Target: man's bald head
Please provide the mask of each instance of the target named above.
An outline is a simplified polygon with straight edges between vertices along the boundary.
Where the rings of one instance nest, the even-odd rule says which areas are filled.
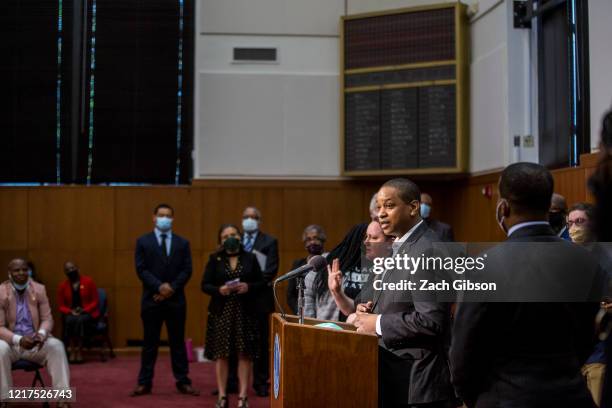
[[[421,193],[420,200],[420,202],[426,204],[430,206],[432,206],[433,201],[431,196],[427,193]]]
[[[21,285],[25,284],[29,278],[29,268],[25,259],[21,258],[15,258],[8,263],[8,274],[14,283]]]
[[[27,262],[25,259],[21,258],[13,258],[8,264],[7,268],[9,272],[14,268],[19,267],[23,267],[28,268]]]
[[[566,198],[560,194],[557,193],[553,193],[551,200],[550,211],[553,212],[561,212],[565,213],[567,210],[567,205]]]

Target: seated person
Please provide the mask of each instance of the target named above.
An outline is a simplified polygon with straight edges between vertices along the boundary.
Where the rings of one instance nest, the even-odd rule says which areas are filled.
[[[99,301],[97,288],[92,278],[84,275],[80,275],[78,266],[73,262],[67,261],[64,266],[64,271],[67,279],[60,284],[58,291],[58,302],[59,310],[62,314],[64,326],[64,341],[68,340],[69,361],[72,363],[83,363],[82,353],[83,341],[87,333],[91,333],[99,316]]]
[[[8,265],[8,272],[9,280],[0,284],[0,397],[6,398],[9,390],[12,386],[12,380],[11,367],[13,362],[21,359],[30,361],[45,366],[52,379],[52,387],[58,389],[69,389],[69,370],[63,343],[50,335],[53,325],[53,320],[49,303],[44,286],[33,281],[29,278],[27,261],[18,258],[11,261]],[[64,407],[69,406],[67,402],[59,402],[58,407]]]

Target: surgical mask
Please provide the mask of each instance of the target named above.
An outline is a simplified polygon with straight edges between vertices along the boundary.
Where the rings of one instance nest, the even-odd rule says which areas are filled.
[[[502,201],[500,200],[497,205],[496,210],[496,220],[499,226],[504,233],[506,235],[507,235],[507,231],[505,225],[504,227],[503,222],[505,218],[502,214],[500,218],[499,211],[501,207]]]
[[[23,284],[17,284],[9,274],[9,278],[13,286],[16,290],[21,291],[25,290],[27,288],[29,284],[29,277],[28,280]]]
[[[242,222],[242,226],[244,230],[245,231],[251,233],[257,231],[259,222],[255,219],[251,218],[244,218]]]
[[[306,249],[310,255],[321,255],[323,252],[323,245],[315,243],[312,243],[307,246],[306,245]]]
[[[573,242],[577,244],[583,244],[589,241],[589,235],[587,229],[583,227],[579,226],[572,226],[569,230],[569,235],[572,241]]]
[[[160,231],[165,232],[169,231],[171,229],[172,225],[173,219],[168,217],[156,217],[156,226]]]
[[[234,237],[229,237],[223,242],[223,246],[225,250],[229,253],[233,253],[237,252],[240,248],[240,240]]]
[[[549,212],[549,222],[551,226],[551,227],[555,233],[559,233],[565,224],[565,215],[562,211],[559,211],[555,212]]]
[[[420,213],[422,218],[429,218],[431,211],[431,206],[427,204],[423,203],[421,203],[420,206]]]

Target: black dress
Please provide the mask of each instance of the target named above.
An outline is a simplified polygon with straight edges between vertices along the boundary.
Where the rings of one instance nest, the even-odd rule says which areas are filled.
[[[64,338],[80,337],[80,338],[84,337],[93,330],[93,318],[88,313],[82,312],[78,315],[67,314],[64,318]],[[72,300],[71,309],[82,308],[82,303],[80,293],[80,283],[78,286],[72,285]]]
[[[245,305],[241,298],[245,296],[234,292],[227,296],[219,310],[214,312],[209,310],[205,346],[205,357],[213,361],[220,358],[227,359],[232,354],[239,354],[246,355],[252,358],[257,358],[258,352],[259,336],[257,322],[252,312],[246,310]],[[224,263],[224,268],[228,280],[239,278],[244,281],[243,265],[239,258],[235,271],[231,269],[228,258],[223,257],[220,261]]]

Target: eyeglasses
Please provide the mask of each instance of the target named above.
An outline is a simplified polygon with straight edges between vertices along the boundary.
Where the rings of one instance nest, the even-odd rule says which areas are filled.
[[[589,221],[585,218],[578,218],[574,220],[568,220],[567,223],[570,228],[573,225],[581,226],[587,223]]]

